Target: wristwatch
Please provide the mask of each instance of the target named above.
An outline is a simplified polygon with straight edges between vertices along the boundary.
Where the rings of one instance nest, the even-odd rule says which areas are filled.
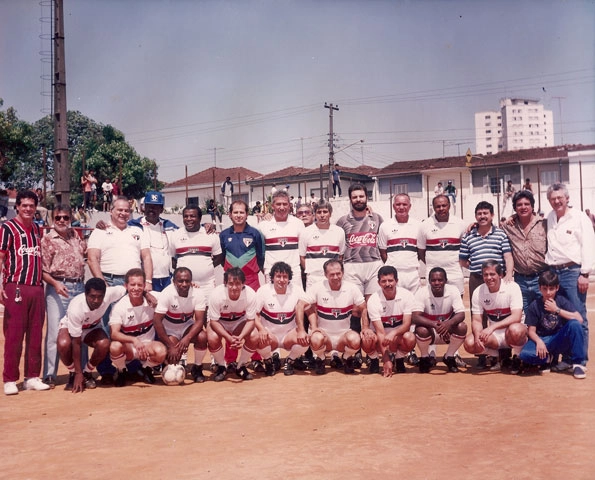
[[[588,279],[589,278],[589,274],[587,273],[581,273],[580,275],[583,277]]]
[[[559,315],[561,311],[561,310],[559,307],[555,312],[556,315]]]

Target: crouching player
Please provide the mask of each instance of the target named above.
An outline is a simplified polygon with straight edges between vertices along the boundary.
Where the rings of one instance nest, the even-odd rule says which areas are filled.
[[[420,358],[419,369],[420,373],[429,373],[432,364],[429,354],[429,345],[449,344],[443,360],[449,372],[459,372],[455,358],[455,354],[465,340],[468,326],[464,323],[465,317],[465,308],[457,286],[447,284],[447,273],[442,267],[435,267],[430,270],[428,277],[428,286],[420,289],[415,296],[415,303],[412,316],[417,344],[420,351]]]
[[[271,283],[262,286],[256,294],[256,306],[255,329],[251,332],[252,341],[258,343],[258,351],[264,360],[266,376],[271,376],[275,374],[276,367],[273,362],[272,351],[280,347],[289,351],[285,364],[284,372],[285,376],[294,375],[294,362],[308,349],[309,341],[303,322],[303,315],[298,323],[296,320],[296,306],[298,302],[304,295],[302,288],[297,284],[292,283],[292,269],[286,262],[276,262],[270,270]]]
[[[363,295],[355,285],[343,281],[344,270],[342,262],[338,260],[329,260],[322,266],[327,279],[314,285],[305,296],[305,300],[299,301],[296,311],[298,322],[302,321],[303,316],[306,311],[310,322],[310,345],[316,356],[315,367],[315,373],[320,375],[325,373],[325,359],[327,351],[336,350],[343,353],[344,362],[344,373],[350,374],[355,372],[354,355],[361,346],[361,335],[350,328],[352,315],[362,319],[362,332],[369,329],[367,322],[366,304]],[[337,356],[335,360],[341,360]]]
[[[108,307],[123,296],[126,292],[124,286],[107,287],[103,279],[94,277],[85,282],[85,292],[76,296],[70,303],[66,314],[59,323],[59,330],[57,342],[59,355],[69,372],[69,379],[64,390],[70,390],[74,393],[81,392],[86,388],[91,390],[97,386],[91,372],[109,353],[110,341],[106,333],[103,329],[102,318]],[[93,348],[93,354],[85,366],[81,366],[81,346],[82,342]]]
[[[243,380],[250,380],[254,378],[248,371],[245,364],[249,361],[258,346],[257,337],[250,336],[255,324],[256,309],[256,295],[253,289],[245,285],[245,274],[239,267],[234,267],[227,270],[224,274],[224,284],[216,287],[209,299],[209,306],[208,311],[209,321],[207,331],[209,350],[217,365],[213,380],[217,382],[223,381],[226,375],[225,354],[222,343],[223,338],[231,348],[241,349],[236,375]]]
[[[530,304],[526,311],[525,321],[528,328],[528,334],[529,340],[523,348],[520,354],[521,361],[531,365],[543,365],[542,372],[549,371],[551,360],[561,354],[567,354],[572,360],[574,378],[581,379],[586,378],[586,369],[583,365],[586,359],[583,336],[582,317],[573,304],[562,295],[558,295],[559,285],[559,277],[554,271],[545,271],[538,277],[539,287],[542,297],[537,299]]]
[[[405,356],[415,347],[415,336],[410,330],[412,318],[412,308],[414,304],[414,295],[407,290],[398,286],[398,274],[395,267],[385,265],[378,270],[378,283],[381,290],[372,294],[368,301],[367,312],[374,335],[368,335],[362,330],[362,349],[370,358],[369,369],[370,373],[379,373],[379,366],[378,351],[383,356],[383,377],[391,377],[394,371],[398,373],[405,373]]]
[[[500,361],[497,356],[499,350],[512,348],[514,353],[518,354],[527,340],[527,330],[525,325],[521,323],[523,302],[520,287],[515,282],[503,282],[503,269],[500,263],[493,260],[488,260],[482,264],[482,274],[484,283],[474,291],[471,302],[472,322],[472,334],[465,339],[464,346],[468,353],[476,355],[486,354],[497,358],[492,363],[491,370],[500,370]],[[519,374],[520,360],[516,354],[512,360],[511,374]],[[488,321],[486,329],[483,326],[482,321],[485,316]]]
[[[155,340],[155,331],[153,325],[154,307],[149,304],[144,296],[145,274],[141,268],[135,268],[128,271],[125,276],[125,286],[128,293],[112,309],[109,322],[111,335],[110,358],[118,373],[115,383],[115,387],[121,387],[125,385],[127,374],[126,365],[134,359],[140,360],[143,367],[142,371],[145,382],[150,383],[156,383],[151,368],[164,362],[166,354],[166,347],[160,342]]]
[[[168,364],[178,364],[183,354],[187,352],[190,343],[194,344],[194,356],[195,362],[191,370],[191,375],[195,383],[201,383],[206,380],[202,368],[202,364],[207,348],[207,335],[203,328],[204,324],[206,307],[206,297],[197,289],[192,287],[192,273],[187,267],[177,267],[173,275],[173,283],[169,285],[160,293],[153,320],[155,331],[167,349],[166,360]]]

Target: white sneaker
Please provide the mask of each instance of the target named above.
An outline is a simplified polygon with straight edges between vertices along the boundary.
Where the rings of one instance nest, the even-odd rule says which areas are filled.
[[[34,378],[25,379],[24,384],[24,390],[31,390],[40,391],[49,390],[50,386],[47,384],[43,383],[41,379],[37,377],[32,377]]]
[[[16,382],[5,382],[4,385],[4,391],[5,395],[15,395],[19,393],[18,388]]]

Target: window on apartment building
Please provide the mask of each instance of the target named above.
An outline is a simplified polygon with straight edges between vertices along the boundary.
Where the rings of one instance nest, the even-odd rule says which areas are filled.
[[[486,148],[492,148],[492,144],[488,144],[487,143]]]
[[[485,124],[486,128],[487,127],[491,126],[491,123],[487,122]]]
[[[497,115],[497,120],[502,120],[500,119],[502,118],[500,114],[498,117]]]
[[[487,155],[491,155],[492,153],[492,151],[487,151],[486,153]]]
[[[497,126],[500,127],[503,125],[500,123],[499,122]]]
[[[500,186],[501,178],[499,177],[490,177],[490,190],[492,194],[497,194],[501,193],[501,184]]]
[[[487,120],[491,118],[491,116],[489,115],[485,115],[484,119],[485,118]]]
[[[491,132],[491,130],[486,130],[486,134],[490,134]]]

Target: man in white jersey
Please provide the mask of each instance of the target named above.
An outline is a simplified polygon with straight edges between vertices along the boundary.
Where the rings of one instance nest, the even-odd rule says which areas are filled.
[[[278,348],[282,348],[289,351],[285,364],[284,374],[288,376],[294,374],[294,363],[309,348],[308,336],[301,317],[301,323],[296,321],[296,306],[298,302],[304,295],[301,285],[292,282],[293,274],[291,267],[283,262],[276,262],[271,269],[270,276],[271,283],[262,286],[256,294],[256,307],[255,328],[251,333],[252,341],[258,343],[258,351],[264,359],[265,371],[266,376],[273,376],[276,371],[272,352]]]
[[[300,261],[302,268],[306,274],[306,289],[309,289],[312,285],[325,279],[323,267],[324,263],[330,259],[342,260],[345,247],[345,233],[341,228],[335,225],[331,225],[330,220],[332,213],[332,205],[325,200],[321,200],[315,207],[315,214],[316,222],[307,227],[300,236],[299,241],[299,247]],[[310,208],[306,206],[300,209]]]
[[[367,303],[367,311],[372,330],[376,333],[371,337],[362,337],[362,349],[370,359],[369,369],[370,373],[380,373],[378,353],[383,357],[383,377],[391,377],[394,371],[398,373],[405,373],[404,359],[407,353],[415,347],[415,336],[410,330],[414,298],[412,293],[399,285],[400,281],[395,266],[385,265],[380,268],[378,274],[378,282],[381,290],[372,294]]]
[[[351,315],[361,318],[362,324],[362,336],[374,335],[368,324],[365,299],[363,295],[356,286],[343,280],[344,269],[342,263],[337,260],[328,260],[324,265],[326,280],[315,285],[306,293],[305,299],[299,302],[296,311],[299,323],[306,312],[310,322],[310,345],[316,357],[315,374],[325,374],[325,361],[326,353],[335,350],[343,353],[344,365],[344,373],[350,374],[355,372],[355,360],[354,356],[361,344],[361,338],[359,333],[351,329]],[[333,359],[337,367],[342,364]]]
[[[241,380],[250,380],[254,377],[247,371],[246,364],[258,347],[258,342],[250,335],[254,327],[256,312],[256,294],[251,288],[245,285],[245,275],[239,267],[233,267],[224,272],[224,284],[216,287],[209,299],[208,315],[209,319],[207,330],[209,350],[216,364],[213,380],[217,382],[223,381],[226,375],[225,354],[222,343],[223,338],[232,348],[241,349],[236,374]]]
[[[503,282],[503,266],[495,260],[489,260],[483,263],[482,270],[484,283],[475,290],[471,303],[472,321],[472,334],[465,339],[464,346],[467,351],[472,354],[482,354],[486,353],[492,357],[491,370],[500,370],[500,362],[497,356],[498,350],[511,348],[515,354],[512,360],[511,373],[517,374],[521,365],[518,356],[527,339],[527,327],[521,323],[523,302],[520,287],[514,282]],[[482,321],[485,316],[488,321],[488,326],[484,329]]]
[[[201,227],[202,212],[197,205],[188,205],[182,210],[184,228],[179,229],[171,234],[171,254],[174,258],[175,266],[188,268],[192,274],[192,281],[199,285],[204,296],[208,298],[215,286],[215,267],[223,264],[224,259],[218,235],[208,234]]]
[[[97,387],[92,375],[93,369],[109,354],[110,340],[102,327],[102,317],[110,305],[125,294],[125,288],[121,286],[108,287],[102,278],[92,278],[85,283],[85,292],[76,296],[70,303],[65,317],[61,320],[59,325],[57,345],[60,358],[69,371],[69,379],[64,390],[70,390],[74,393],[82,392],[84,388],[91,389]],[[81,366],[81,346],[83,342],[93,348],[93,354],[85,366]]]
[[[155,340],[155,331],[153,325],[153,320],[155,309],[144,297],[145,276],[141,269],[130,269],[125,276],[125,286],[128,293],[115,304],[111,312],[109,321],[111,338],[110,353],[110,359],[118,371],[118,375],[115,382],[116,388],[126,385],[127,371],[126,365],[134,359],[140,360],[143,367],[142,371],[145,381],[152,384],[156,382],[151,369],[165,360],[167,350],[161,342]]]
[[[207,299],[201,291],[202,288],[192,288],[192,272],[186,267],[177,267],[173,275],[173,282],[160,293],[153,320],[155,329],[160,340],[167,347],[167,354],[166,359],[169,364],[179,364],[182,355],[186,353],[191,342],[194,346],[194,355],[195,363],[191,370],[191,375],[195,383],[201,383],[205,381],[202,365],[207,348],[207,336],[204,328]]]
[[[440,267],[434,267],[428,273],[428,285],[422,288],[416,293],[412,316],[417,344],[421,354],[419,366],[420,373],[429,373],[432,365],[429,354],[429,345],[448,344],[447,351],[443,359],[449,372],[460,372],[454,356],[465,340],[467,329],[465,322],[465,308],[458,289],[452,285],[447,285],[448,276],[445,270]]]
[[[432,200],[434,214],[424,221],[421,226],[417,243],[419,258],[425,263],[427,272],[436,267],[443,267],[448,277],[448,283],[457,287],[462,297],[464,290],[464,279],[459,260],[459,255],[461,239],[467,229],[463,220],[450,214],[450,199],[445,195],[439,195]]]
[[[299,237],[305,229],[303,222],[294,217],[289,215],[290,210],[288,193],[284,191],[276,191],[272,198],[273,217],[269,220],[261,221],[258,227],[265,239],[265,256],[264,271],[265,277],[268,275],[273,264],[279,261],[283,261],[291,266],[294,278],[299,278],[300,274],[300,258],[298,248],[298,243]]]
[[[399,287],[405,288],[414,294],[420,286],[419,273],[419,263],[417,243],[421,222],[409,216],[411,204],[408,194],[396,194],[393,200],[393,207],[395,214],[395,218],[384,222],[380,227],[378,235],[378,246],[381,258],[385,265],[391,265],[398,269],[399,281]]]

